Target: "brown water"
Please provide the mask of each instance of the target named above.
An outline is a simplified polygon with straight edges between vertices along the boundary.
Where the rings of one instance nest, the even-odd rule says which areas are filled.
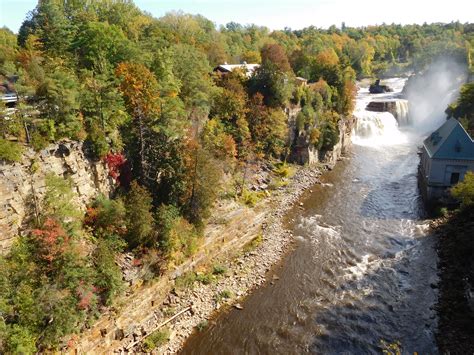
[[[303,197],[304,209],[295,208],[288,216],[289,226],[297,237],[295,247],[273,272],[279,279],[256,290],[242,303],[244,310],[234,310],[218,315],[204,331],[194,334],[185,345],[182,354],[299,354],[308,352],[319,354],[374,354],[382,352],[382,342],[400,342],[403,353],[437,354],[433,335],[436,325],[435,311],[431,309],[436,300],[436,290],[431,287],[436,281],[436,256],[433,237],[426,234],[427,223],[423,220],[424,212],[417,187],[416,172],[418,162],[417,147],[420,138],[406,129],[400,133],[400,138],[396,143],[355,145],[349,158],[323,177],[323,184],[317,186]]]

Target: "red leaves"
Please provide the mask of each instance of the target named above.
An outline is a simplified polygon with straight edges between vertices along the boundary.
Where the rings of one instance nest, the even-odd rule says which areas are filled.
[[[70,245],[70,239],[69,237],[59,223],[55,220],[51,218],[47,218],[41,228],[32,231],[32,235],[36,237],[36,241],[38,246],[38,256],[50,265],[62,255]]]
[[[95,300],[97,289],[95,286],[90,286],[88,289],[84,283],[81,283],[81,286],[77,288],[76,293],[79,300],[77,304],[77,307],[82,310],[88,310],[93,304]]]
[[[98,208],[88,207],[86,211],[86,214],[84,218],[84,224],[87,226],[94,226],[97,220],[99,213]]]
[[[115,153],[108,153],[104,159],[109,169],[109,176],[110,176],[117,182],[118,182],[122,166],[126,163],[126,159],[123,154],[119,153],[113,154]]]

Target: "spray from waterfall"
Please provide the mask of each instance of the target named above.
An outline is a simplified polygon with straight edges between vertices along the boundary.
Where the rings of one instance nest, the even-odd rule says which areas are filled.
[[[408,80],[402,94],[409,101],[410,123],[420,132],[428,133],[437,128],[445,121],[446,117],[445,111],[448,105],[457,99],[460,86],[466,81],[467,75],[467,68],[465,64],[450,58],[444,57],[434,61],[424,73],[415,75]]]

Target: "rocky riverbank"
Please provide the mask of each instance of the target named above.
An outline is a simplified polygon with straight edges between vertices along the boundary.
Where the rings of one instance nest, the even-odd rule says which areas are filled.
[[[437,248],[439,259],[438,269],[440,278],[439,286],[439,297],[437,307],[439,322],[436,340],[441,354],[474,354],[474,238],[474,211],[472,207],[461,212],[456,212],[445,219],[439,220],[435,223],[434,229],[438,236],[438,243]]]
[[[246,251],[225,265],[227,272],[216,281],[206,284],[196,281],[193,286],[183,290],[175,289],[167,298],[160,309],[160,314],[165,310],[172,310],[176,313],[190,306],[191,308],[171,322],[167,326],[171,333],[170,341],[157,349],[157,353],[173,354],[179,351],[187,337],[195,330],[198,325],[202,325],[218,311],[227,306],[241,307],[239,303],[250,291],[266,282],[266,275],[273,265],[281,259],[292,239],[291,231],[285,230],[283,223],[283,218],[287,211],[294,206],[303,192],[318,182],[324,167],[302,167],[295,175],[290,184],[276,196],[272,196],[268,202],[268,211],[263,223],[262,242],[252,250]],[[157,315],[152,322],[155,324],[146,324],[148,329],[153,329],[163,322],[164,318]],[[134,350],[141,350],[141,342],[138,342]]]

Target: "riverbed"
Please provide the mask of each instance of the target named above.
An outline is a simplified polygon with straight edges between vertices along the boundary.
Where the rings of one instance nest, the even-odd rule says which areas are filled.
[[[321,182],[305,194],[301,200],[303,210],[298,205],[287,216],[286,224],[296,237],[294,247],[267,278],[268,282],[245,299],[242,310],[235,309],[218,315],[207,328],[194,334],[184,346],[182,354],[252,354],[257,353],[299,354],[307,352],[320,354],[379,354],[386,346],[399,347],[403,353],[437,354],[434,336],[436,325],[435,305],[437,292],[435,237],[430,234],[417,184],[418,147],[422,138],[408,126],[398,126],[392,114],[367,112],[363,109],[372,96],[364,88],[359,92],[355,115],[366,125],[357,127],[353,137],[354,146],[350,155],[333,170],[322,177]],[[396,93],[386,94],[387,98],[396,99],[404,84],[404,79],[394,79],[390,82]]]

